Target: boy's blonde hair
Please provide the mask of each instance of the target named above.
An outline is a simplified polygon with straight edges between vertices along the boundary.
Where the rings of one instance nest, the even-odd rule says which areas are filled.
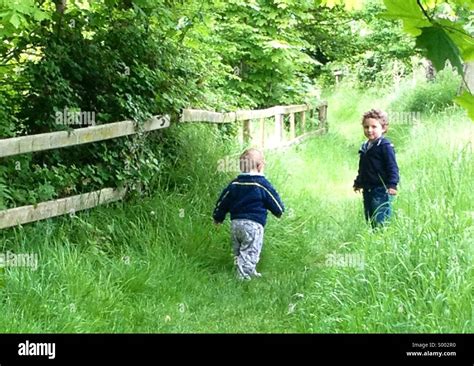
[[[240,163],[240,168],[241,172],[246,173],[250,172],[252,170],[257,170],[259,166],[261,166],[264,162],[264,157],[263,153],[259,150],[254,148],[251,148],[244,151],[240,157],[239,161]]]
[[[379,109],[372,109],[367,112],[363,114],[362,123],[363,124],[365,120],[370,118],[378,120],[384,131],[387,131],[388,129],[389,124],[388,117],[387,113]]]

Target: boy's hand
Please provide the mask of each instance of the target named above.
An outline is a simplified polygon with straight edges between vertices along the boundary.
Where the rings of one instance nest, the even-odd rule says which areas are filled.
[[[387,191],[388,194],[391,195],[397,195],[397,190],[393,188],[388,188]]]
[[[359,187],[353,187],[355,193],[360,193],[361,192],[361,188]]]

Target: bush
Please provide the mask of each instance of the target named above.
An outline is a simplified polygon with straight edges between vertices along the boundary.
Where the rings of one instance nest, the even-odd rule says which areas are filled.
[[[400,95],[391,105],[391,110],[397,111],[420,112],[436,112],[441,111],[448,107],[453,105],[453,100],[456,96],[461,82],[461,77],[451,67],[447,67],[438,73],[433,81],[424,81],[420,82],[413,88],[403,91]]]
[[[21,71],[21,79],[29,88],[13,101],[14,92],[4,86],[0,90],[0,138],[26,134],[34,134],[83,127],[79,124],[70,125],[57,121],[56,112],[75,109],[97,113],[97,125],[130,119],[137,121],[139,126],[153,114],[172,113],[174,121],[180,108],[193,104],[201,95],[199,80],[213,71],[202,67],[201,60],[191,61],[192,54],[171,38],[164,35],[161,29],[147,27],[146,18],[140,13],[115,10],[99,22],[92,22],[84,15],[68,15],[67,24],[74,19],[75,27],[65,26],[58,37],[51,28],[43,27],[39,30],[41,37],[32,38],[31,43],[42,50],[41,59],[27,61]],[[125,186],[132,192],[143,194],[151,192],[164,168],[163,131],[154,131],[102,142],[46,151],[0,159],[0,209],[36,203],[110,187]],[[85,37],[85,30],[94,35]]]

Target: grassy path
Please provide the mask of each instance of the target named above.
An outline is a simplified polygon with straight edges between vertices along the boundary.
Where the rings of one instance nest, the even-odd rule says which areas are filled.
[[[262,279],[241,283],[234,280],[227,222],[219,228],[213,227],[210,217],[216,197],[231,175],[216,172],[217,160],[223,158],[224,150],[211,144],[193,151],[206,134],[204,128],[188,129],[185,133],[188,148],[183,149],[174,177],[177,189],[171,193],[158,191],[154,197],[99,208],[72,218],[59,218],[0,233],[1,252],[39,253],[40,258],[38,271],[21,268],[5,268],[0,271],[0,331],[9,332],[473,332],[474,236],[474,205],[472,198],[474,175],[474,126],[455,112],[430,118],[418,126],[393,126],[389,134],[396,146],[402,177],[399,196],[395,204],[396,218],[386,230],[375,233],[369,231],[363,220],[361,197],[353,193],[351,188],[357,165],[357,150],[363,136],[357,120],[371,100],[363,97],[355,107],[350,97],[331,99],[330,133],[283,152],[268,154],[266,174],[279,191],[288,209],[287,215],[280,220],[270,218],[266,228],[265,244],[259,269],[263,274]],[[350,266],[328,265],[328,255],[357,261]]]

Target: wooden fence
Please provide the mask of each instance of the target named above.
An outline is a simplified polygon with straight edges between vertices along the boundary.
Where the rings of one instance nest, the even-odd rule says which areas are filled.
[[[242,130],[242,142],[247,145],[252,143],[264,149],[284,147],[298,142],[312,135],[322,133],[327,130],[327,103],[322,103],[316,106],[306,105],[278,106],[262,110],[239,111],[227,113],[221,113],[190,109],[184,109],[179,122],[195,122],[228,123],[243,121]],[[66,147],[106,140],[139,133],[133,120],[114,123],[77,129],[70,131],[55,132],[5,139],[0,139],[0,158],[22,154]],[[16,226],[66,214],[70,214],[122,199],[126,193],[125,189],[105,188],[100,190],[36,204],[0,211],[0,229]],[[151,131],[170,127],[170,116],[154,116],[141,127],[141,131]],[[318,129],[307,132],[306,128],[307,112],[313,117],[317,110],[319,122]],[[265,130],[267,118],[272,118],[274,122],[274,134],[272,144],[268,144]],[[256,133],[251,131],[251,120],[259,120],[259,126]],[[297,137],[297,124],[296,113],[300,113],[298,129],[303,133]],[[284,117],[289,114],[289,128],[285,128]]]
[[[315,106],[307,105],[276,106],[271,108],[260,110],[242,110],[234,112],[222,113],[212,112],[203,110],[187,109],[183,110],[180,122],[198,122],[221,123],[230,123],[239,121],[243,121],[241,136],[242,134],[242,142],[247,145],[251,144],[266,149],[279,148],[299,142],[312,135],[325,132],[327,129],[327,103],[323,102]],[[313,117],[316,111],[318,112],[319,128],[308,132],[306,122],[308,113]],[[274,132],[271,144],[267,144],[266,121],[269,117],[274,121]],[[287,136],[285,136],[284,116],[289,114],[289,123]],[[299,124],[301,135],[297,136],[297,123],[296,114],[300,114]],[[258,128],[253,131],[251,129],[252,121],[258,121]]]

